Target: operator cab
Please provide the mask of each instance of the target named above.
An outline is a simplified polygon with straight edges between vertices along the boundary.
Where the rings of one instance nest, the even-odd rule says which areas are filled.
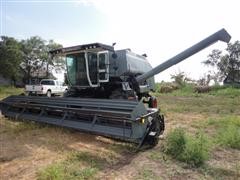
[[[101,82],[108,82],[109,80],[109,51],[114,51],[113,47],[111,46],[106,45],[98,43],[92,43],[94,44],[89,44],[69,47],[65,48],[58,49],[50,52],[52,55],[60,54],[65,56],[66,58],[66,63],[67,69],[68,79],[71,85],[72,86],[76,86],[81,88],[94,87],[99,87]]]

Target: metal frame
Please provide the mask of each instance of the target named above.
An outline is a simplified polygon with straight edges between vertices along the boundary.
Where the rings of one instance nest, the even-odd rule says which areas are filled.
[[[16,119],[22,119],[51,124],[75,129],[105,136],[112,137],[123,140],[138,143],[142,143],[143,140],[148,132],[148,128],[151,123],[149,116],[154,117],[159,114],[158,109],[146,109],[146,113],[143,114],[141,108],[144,106],[142,102],[123,100],[90,99],[78,98],[58,98],[36,97],[15,96],[11,96],[0,102],[2,114],[8,117]],[[140,120],[143,118],[147,119],[143,122]]]

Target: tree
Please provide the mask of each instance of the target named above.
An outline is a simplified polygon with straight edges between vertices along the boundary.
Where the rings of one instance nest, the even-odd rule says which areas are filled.
[[[37,36],[34,36],[29,39],[21,41],[23,54],[24,56],[24,60],[21,66],[25,71],[26,73],[26,80],[28,84],[31,77],[32,77],[32,73],[37,72],[39,72],[39,70],[43,65],[43,63],[47,61],[47,57],[45,51],[45,41],[41,38]]]
[[[232,44],[233,43],[229,43],[226,49],[227,53],[223,55],[222,52],[222,51],[216,49],[212,51],[212,53],[208,55],[208,59],[202,63],[209,66],[216,67],[218,72],[214,74],[218,76],[219,81],[221,81],[225,78],[230,74],[232,74],[234,77],[235,72],[239,71],[240,69],[240,43],[239,41],[236,41]]]
[[[179,72],[177,73],[176,73],[172,75],[171,74],[171,79],[173,79],[176,84],[180,87],[182,87],[186,85],[186,83],[190,83],[194,81],[187,77],[187,75],[183,72]]]
[[[65,70],[65,62],[63,58],[58,56],[51,57],[48,52],[48,54],[47,59],[47,76],[48,78],[49,70],[49,65],[55,66],[54,67],[58,70]],[[49,51],[60,48],[64,47],[60,44],[56,43],[52,40],[49,40],[47,45],[46,46],[46,51],[49,52]]]
[[[50,50],[62,47],[62,45],[56,43],[52,40],[50,40],[46,45],[46,41],[41,38],[42,37],[36,36],[34,36],[26,40],[21,40],[23,55],[24,53],[24,60],[21,66],[25,71],[26,73],[26,83],[29,83],[29,80],[33,77],[39,78],[40,73],[42,77],[43,76],[43,72],[45,72],[44,78],[49,78],[49,74],[50,68],[49,70],[49,65],[55,66],[56,61],[57,62],[62,65],[64,63],[62,62],[58,62],[58,60],[50,57],[49,52]]]
[[[13,81],[14,85],[16,85],[16,81],[19,79],[20,75],[20,70],[19,66],[22,61],[23,57],[20,44],[17,40],[11,37],[3,36],[1,36],[0,45],[0,73],[3,77],[8,78],[9,78]]]

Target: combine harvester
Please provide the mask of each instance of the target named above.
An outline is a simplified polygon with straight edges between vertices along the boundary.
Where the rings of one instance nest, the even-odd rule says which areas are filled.
[[[21,96],[11,96],[4,99],[0,102],[1,111],[3,115],[10,118],[28,120],[46,123],[75,129],[104,136],[110,137],[132,142],[138,143],[140,148],[143,144],[156,145],[159,137],[164,132],[164,117],[161,115],[157,106],[157,99],[148,93],[154,90],[154,75],[159,73],[180,62],[198,52],[219,40],[228,43],[232,37],[223,29],[222,29],[156,67],[152,68],[144,55],[138,55],[132,52],[128,49],[118,50],[114,51],[114,47],[98,43],[63,48],[54,50],[49,53],[53,56],[63,56],[66,58],[67,72],[70,88],[64,97],[57,97]]]

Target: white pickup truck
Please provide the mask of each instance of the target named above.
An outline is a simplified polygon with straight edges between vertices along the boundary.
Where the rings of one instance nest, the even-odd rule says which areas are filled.
[[[59,81],[50,79],[44,79],[42,80],[41,80],[39,85],[26,85],[25,87],[25,91],[27,95],[45,95],[49,97],[51,97],[53,95],[58,95],[62,94],[68,90],[68,87],[63,85],[63,83]]]

